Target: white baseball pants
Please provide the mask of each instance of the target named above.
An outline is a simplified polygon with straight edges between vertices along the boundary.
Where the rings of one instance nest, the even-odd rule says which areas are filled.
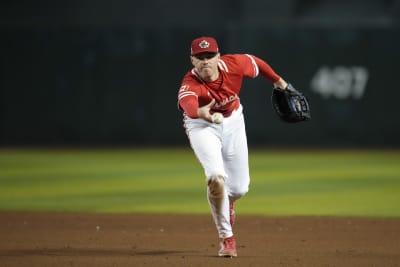
[[[220,238],[225,238],[233,235],[232,227],[229,222],[229,202],[233,202],[247,193],[249,188],[250,178],[249,173],[247,140],[242,105],[237,110],[232,113],[230,117],[224,119],[221,124],[217,124],[209,122],[203,119],[197,119],[185,118],[185,127],[193,150],[205,171],[206,183],[209,184],[213,180],[222,177],[223,185],[223,193],[221,197],[215,197],[210,192],[210,188],[208,188],[207,195],[212,215],[218,231]]]

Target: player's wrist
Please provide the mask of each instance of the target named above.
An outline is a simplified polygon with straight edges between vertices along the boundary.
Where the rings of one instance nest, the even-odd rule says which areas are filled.
[[[274,87],[277,88],[282,89],[280,90],[285,90],[288,86],[289,85],[286,81],[281,78],[276,82],[274,83]]]

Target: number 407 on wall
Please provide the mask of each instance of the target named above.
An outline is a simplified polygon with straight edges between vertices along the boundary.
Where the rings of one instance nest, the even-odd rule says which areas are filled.
[[[324,98],[328,98],[332,97],[340,99],[346,99],[350,98],[359,99],[363,97],[367,84],[369,76],[368,69],[362,66],[352,66],[348,67],[344,66],[337,66],[333,67],[323,66],[318,69],[311,81],[311,90],[319,94]]]

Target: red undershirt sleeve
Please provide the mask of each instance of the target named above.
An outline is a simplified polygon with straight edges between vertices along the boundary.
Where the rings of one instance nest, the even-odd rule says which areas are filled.
[[[197,97],[193,96],[187,96],[183,98],[182,98],[179,103],[180,106],[186,114],[188,116],[191,118],[198,118],[197,111],[197,110],[199,106],[197,99]]]
[[[268,63],[267,63],[263,60],[253,55],[253,57],[257,65],[258,65],[260,74],[271,82],[273,83],[277,82],[280,78],[281,77],[277,74],[275,72]]]

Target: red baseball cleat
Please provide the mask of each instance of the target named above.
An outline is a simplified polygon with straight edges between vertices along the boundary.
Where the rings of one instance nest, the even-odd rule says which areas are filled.
[[[232,237],[220,239],[220,249],[218,255],[221,257],[237,257],[236,242],[234,236],[232,236]]]

